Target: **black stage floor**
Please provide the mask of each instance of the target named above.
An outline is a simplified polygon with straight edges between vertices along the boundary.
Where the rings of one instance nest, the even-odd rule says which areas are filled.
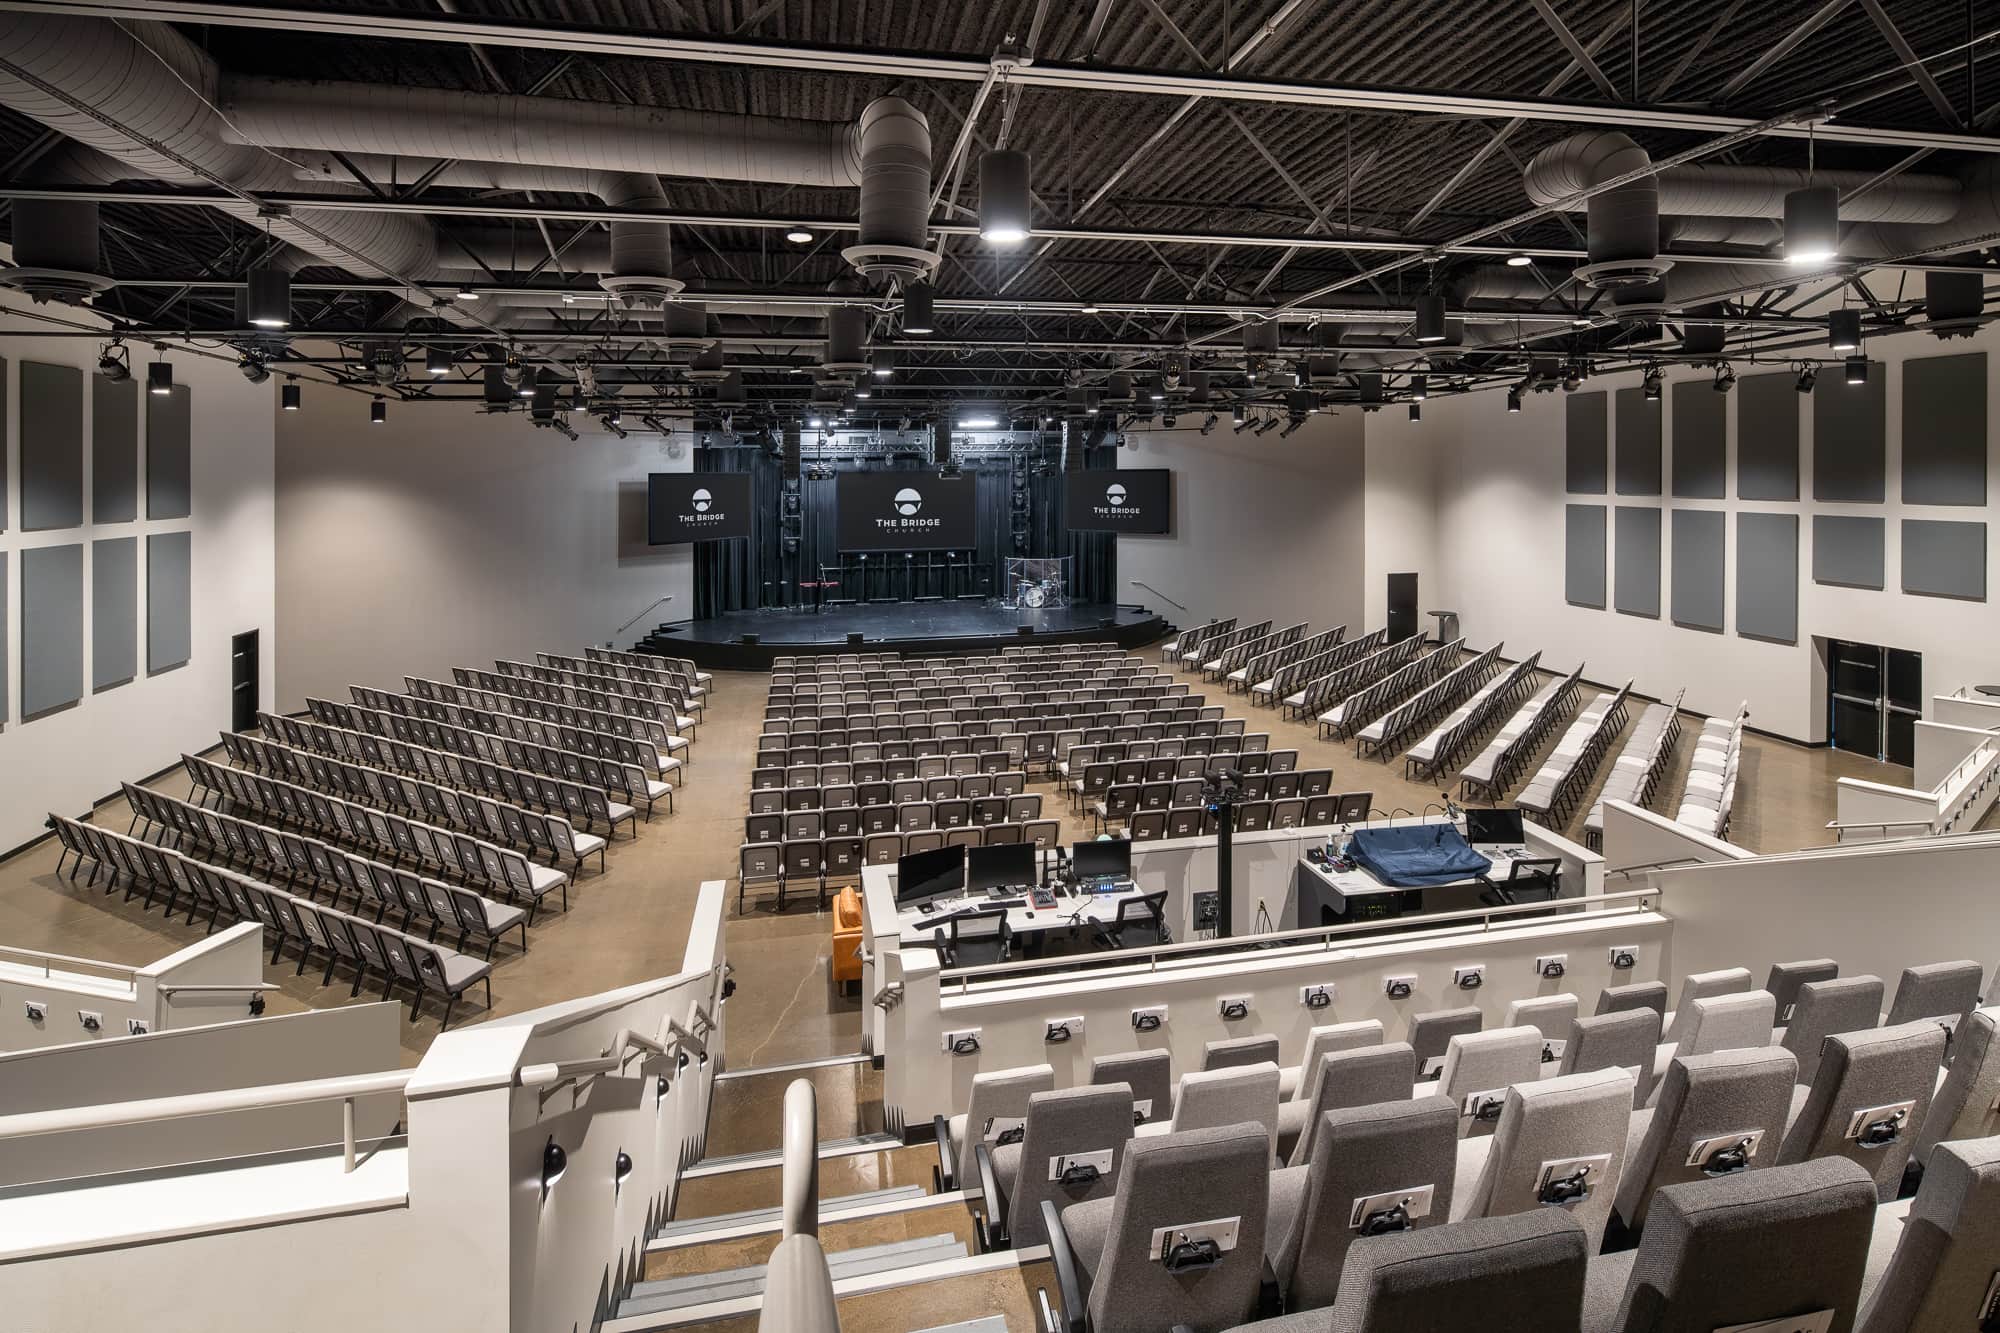
[[[833,606],[820,611],[762,610],[739,612],[666,626],[641,645],[691,659],[701,666],[731,670],[768,670],[776,656],[851,652],[954,653],[984,652],[1028,642],[1019,627],[1031,627],[1034,642],[1108,642],[1131,648],[1154,641],[1167,630],[1165,618],[1144,607],[1091,604],[1044,610],[1010,610],[991,603],[971,601],[925,601]],[[859,647],[848,642],[851,635],[863,636]]]

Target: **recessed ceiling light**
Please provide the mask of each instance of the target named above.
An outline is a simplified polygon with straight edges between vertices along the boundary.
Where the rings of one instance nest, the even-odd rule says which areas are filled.
[[[814,239],[812,232],[803,226],[795,225],[786,230],[785,236],[786,240],[795,244],[808,244]]]
[[[1523,267],[1530,266],[1533,262],[1532,257],[1526,253],[1517,251],[1507,256],[1504,262],[1508,267]]]
[[[461,285],[454,294],[456,300],[463,302],[470,302],[479,300],[479,294],[468,286]]]

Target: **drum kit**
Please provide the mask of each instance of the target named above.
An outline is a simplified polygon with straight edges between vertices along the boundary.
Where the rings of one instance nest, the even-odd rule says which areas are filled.
[[[1056,604],[1060,596],[1060,582],[1052,577],[1038,580],[1023,580],[1017,590],[1017,603],[1022,608],[1039,609]]]

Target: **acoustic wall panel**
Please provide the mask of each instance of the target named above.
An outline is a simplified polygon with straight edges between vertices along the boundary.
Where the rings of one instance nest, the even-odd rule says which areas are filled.
[[[1848,385],[1830,376],[1813,395],[1814,415],[1813,493],[1816,501],[1833,503],[1880,503],[1884,501],[1886,469],[1885,392],[1886,366],[1871,362],[1866,384]]]
[[[22,530],[31,531],[80,527],[83,521],[83,377],[79,368],[24,361],[20,366],[19,455]]]
[[[1725,514],[1718,510],[1675,509],[1672,519],[1671,548],[1671,617],[1676,625],[1719,632],[1724,629]]]
[[[93,541],[91,555],[92,612],[91,617],[91,690],[102,691],[130,681],[136,675],[138,607],[137,537],[124,537]]]
[[[1885,588],[1885,521],[1882,517],[1815,514],[1812,520],[1812,575],[1816,583],[1879,590]]]
[[[147,487],[147,518],[156,520],[188,517],[190,513],[190,464],[191,422],[189,388],[177,384],[169,395],[147,394]]]
[[[1902,416],[1902,501],[1907,504],[1983,506],[1986,502],[1987,438],[1986,353],[1975,353],[1909,360],[1903,363]]]
[[[1619,495],[1656,496],[1661,493],[1661,403],[1645,401],[1641,388],[1635,386],[1616,390],[1616,490]]]
[[[1986,525],[1982,523],[1905,519],[1902,523],[1902,590],[1908,594],[1984,601],[1986,596]]]
[[[1686,380],[1673,383],[1672,397],[1671,493],[1674,497],[1720,499],[1726,495],[1726,409],[1730,396],[1714,392],[1707,382]]]
[[[191,533],[182,531],[147,536],[147,669],[150,675],[185,664],[190,656]]]
[[[1800,497],[1800,399],[1793,374],[1783,372],[1742,377],[1732,395],[1737,405],[1737,496],[1742,499],[1762,501],[1796,501]],[[1829,390],[1840,387],[1828,381]]]
[[[1788,644],[1797,642],[1798,596],[1798,515],[1785,513],[1739,512],[1737,516],[1736,577],[1736,624],[1738,636],[1765,639]]]
[[[0,532],[5,532],[9,526],[11,510],[8,500],[8,469],[5,465],[8,412],[8,361],[0,356]],[[6,718],[4,707],[5,681],[0,677],[0,721]],[[0,632],[0,647],[4,647],[5,635]],[[0,605],[0,618],[4,618],[4,605]],[[4,581],[0,581],[0,592],[4,592]],[[0,671],[4,671],[4,661],[0,661]],[[4,659],[5,653],[0,651],[0,659]]]
[[[83,545],[75,543],[57,546],[29,548],[21,551],[20,635],[22,716],[29,719],[80,701],[83,691]]]
[[[1565,400],[1566,415],[1565,489],[1569,494],[1603,494],[1607,491],[1608,444],[1607,395],[1602,392],[1569,394]]]
[[[1619,506],[1616,511],[1615,538],[1615,607],[1618,612],[1657,618],[1660,613],[1661,570],[1660,566],[1661,510],[1654,508]]]
[[[1570,504],[1565,506],[1566,528],[1565,555],[1565,596],[1569,603],[1602,609],[1605,605],[1606,579],[1606,506]]]
[[[4,724],[9,718],[11,693],[8,676],[8,645],[11,622],[8,617],[9,587],[7,551],[0,551],[0,724]],[[4,376],[0,374],[0,382],[4,382]]]
[[[92,495],[91,518],[94,524],[126,522],[137,519],[138,439],[138,382],[131,380],[116,382],[100,376],[92,376]]]

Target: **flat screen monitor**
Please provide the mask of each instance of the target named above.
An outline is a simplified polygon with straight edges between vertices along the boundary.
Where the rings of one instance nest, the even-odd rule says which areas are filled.
[[[751,536],[752,484],[748,473],[654,473],[648,477],[648,545],[664,545]]]
[[[1129,879],[1131,870],[1131,843],[1127,840],[1077,842],[1071,846],[1074,872],[1078,878],[1087,879],[1112,877]]]
[[[1064,475],[1065,513],[1066,525],[1073,530],[1095,530],[1137,534],[1168,534],[1171,529],[1171,471],[1164,469],[1075,470]]]
[[[966,858],[966,888],[971,892],[1032,886],[1036,879],[1036,847],[1030,842],[968,848]]]
[[[938,849],[903,856],[898,859],[896,900],[899,907],[914,906],[922,902],[961,891],[965,885],[966,849],[958,845],[949,845]]]
[[[1525,838],[1522,814],[1517,807],[1490,809],[1467,808],[1464,812],[1467,842],[1476,845],[1521,845]]]

